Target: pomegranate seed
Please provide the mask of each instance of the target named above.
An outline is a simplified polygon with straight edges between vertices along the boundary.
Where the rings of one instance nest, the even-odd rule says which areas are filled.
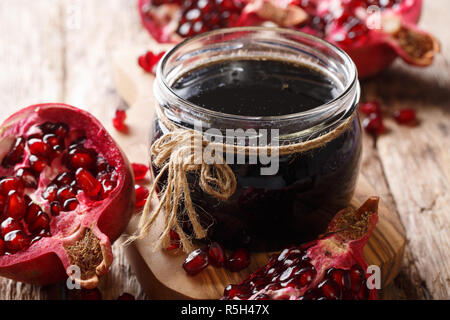
[[[137,163],[133,163],[131,164],[134,175],[135,181],[144,179],[149,169],[146,165]]]
[[[368,118],[364,119],[363,124],[363,126],[367,132],[375,136],[378,136],[386,132],[386,128],[385,128],[381,117],[377,114],[371,114]]]
[[[394,113],[394,117],[397,123],[404,125],[412,125],[417,123],[416,113],[415,110],[411,109],[400,109],[402,110],[398,110]]]
[[[42,195],[43,198],[48,201],[51,202],[55,201],[57,199],[57,195],[58,189],[56,185],[49,185],[45,190]]]
[[[115,113],[115,115],[113,119],[113,125],[117,131],[124,132],[124,133],[128,131],[128,128],[126,124],[125,125],[126,115],[126,111],[121,109],[117,109]]]
[[[59,187],[62,187],[71,185],[75,178],[72,172],[63,172],[56,177],[53,182]]]
[[[18,137],[13,144],[10,151],[7,154],[3,159],[2,162],[2,166],[6,168],[8,168],[12,167],[23,160],[24,153],[25,147],[25,139],[22,137]]]
[[[352,266],[349,272],[350,274],[351,288],[352,292],[357,293],[358,293],[361,287],[361,285],[365,284],[365,273],[363,269],[358,265],[353,265],[355,266]]]
[[[102,300],[102,295],[99,289],[98,288],[92,289],[86,289],[82,288],[81,291],[81,299],[84,300]]]
[[[146,72],[149,73],[153,73],[155,67],[159,61],[165,53],[165,51],[155,54],[150,51],[148,51],[140,56],[139,55],[138,62],[139,66]]]
[[[59,122],[54,125],[54,134],[61,138],[65,138],[69,132],[70,129],[68,125],[64,123],[60,122]]]
[[[28,148],[31,154],[35,155],[39,157],[44,157],[44,158],[48,157],[51,151],[50,146],[42,140],[40,139],[33,138],[28,141]]]
[[[309,285],[313,281],[317,274],[316,270],[312,267],[310,268],[305,268],[300,270],[297,279],[298,283],[300,287],[303,287]]]
[[[318,289],[321,289],[326,299],[331,300],[337,300],[341,299],[341,290],[339,286],[334,281],[330,279],[326,279],[318,285]]]
[[[43,137],[43,141],[55,151],[60,151],[64,150],[64,143],[60,137],[55,135],[56,134],[48,134]]]
[[[29,226],[29,230],[34,233],[35,233],[41,230],[48,230],[50,225],[50,220],[49,216],[45,213],[41,211],[40,211],[35,219]]]
[[[226,258],[224,250],[220,244],[216,242],[212,242],[214,243],[211,243],[208,249],[208,255],[209,261],[213,266],[217,267],[221,267],[224,265]]]
[[[79,168],[90,169],[91,169],[95,168],[96,160],[96,156],[94,151],[92,150],[88,150],[81,147],[76,148],[69,151],[69,155],[68,166],[73,169],[75,170]]]
[[[47,163],[44,159],[40,158],[35,155],[31,155],[29,158],[29,162],[31,167],[36,173],[40,173],[41,172],[46,168],[47,164]]]
[[[23,193],[24,186],[22,181],[19,179],[15,177],[8,177],[10,178],[5,178],[0,181],[0,192],[4,195],[8,195],[10,191],[16,191],[20,193]]]
[[[4,210],[6,216],[19,220],[24,217],[27,208],[23,197],[15,191],[10,191],[9,195],[8,196]]]
[[[58,190],[57,195],[58,200],[62,203],[69,199],[74,198],[76,197],[76,193],[74,189],[73,188],[69,186],[66,186]]]
[[[78,202],[76,198],[71,198],[73,199],[69,199],[65,201],[64,202],[63,207],[64,211],[72,211],[76,209],[78,205]]]
[[[97,196],[102,189],[102,186],[100,182],[92,176],[90,172],[82,168],[81,168],[77,170],[76,175],[76,180],[78,185],[89,197],[93,197]]]
[[[205,251],[201,249],[197,249],[190,253],[184,262],[183,265],[184,270],[190,275],[194,275],[198,274],[201,270],[205,269],[208,265],[208,256]]]
[[[126,300],[131,301],[135,300],[135,297],[134,296],[130,294],[125,292],[126,293],[123,293],[119,296],[117,300]]]
[[[343,289],[349,290],[350,288],[350,276],[348,271],[346,270],[332,268],[327,271],[327,276],[333,280],[335,282]]]
[[[230,284],[232,285],[228,285],[224,290],[224,296],[226,296],[230,298],[231,299],[235,297],[238,297],[246,292],[245,288],[241,288],[243,287],[239,285]]]
[[[144,206],[149,195],[149,191],[146,187],[138,185],[135,185],[135,191],[136,197],[135,208],[139,208]]]
[[[250,258],[248,250],[244,248],[239,248],[234,251],[228,260],[226,266],[230,271],[236,272],[241,270],[247,267],[250,263]]]
[[[374,101],[370,101],[372,102],[368,102],[361,104],[359,108],[361,112],[367,115],[376,114],[381,114],[381,109],[379,103]]]
[[[16,173],[16,177],[20,179],[23,183],[25,188],[33,188],[33,189],[37,188],[38,184],[38,179],[30,169],[26,168],[19,168]]]
[[[26,214],[25,219],[25,221],[29,224],[35,221],[37,218],[40,212],[42,212],[42,210],[40,206],[33,202],[28,205]]]
[[[4,238],[5,245],[7,252],[11,253],[15,253],[29,246],[29,240],[24,233],[20,230],[18,230],[7,233]]]
[[[4,255],[5,253],[5,244],[3,240],[1,238],[0,241],[0,256]]]
[[[50,205],[50,211],[52,215],[53,216],[57,216],[59,215],[61,210],[61,206],[59,202],[57,201],[52,201]]]
[[[173,230],[170,230],[170,246],[165,249],[169,251],[174,250],[180,248],[181,245],[180,238],[177,232]]]
[[[7,233],[18,230],[22,230],[22,226],[20,222],[10,217],[9,217],[2,222],[0,226],[0,232],[3,238]]]

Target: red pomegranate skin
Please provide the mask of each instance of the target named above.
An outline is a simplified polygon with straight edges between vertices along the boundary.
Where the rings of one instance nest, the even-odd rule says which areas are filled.
[[[318,239],[297,247],[286,248],[279,254],[275,254],[269,259],[268,263],[251,274],[237,285],[230,285],[225,288],[223,299],[258,300],[262,299],[285,300],[307,300],[317,298],[326,295],[321,287],[326,281],[331,281],[328,277],[330,270],[336,269],[340,272],[346,273],[352,278],[352,270],[359,269],[365,272],[368,266],[363,255],[363,249],[378,221],[378,197],[371,197],[357,210],[349,208],[339,211],[335,216],[328,227],[326,234]],[[362,287],[357,287],[356,291],[353,291],[353,285],[364,283],[369,275],[365,275],[362,279],[349,283],[351,287],[339,289],[339,299],[363,299],[376,300],[378,296],[376,289],[367,289],[362,298],[360,294]],[[304,270],[313,271],[311,277],[306,281],[302,277]],[[333,280],[331,284],[338,285]]]
[[[330,21],[338,20],[341,6],[347,10],[354,10],[352,1],[339,0],[234,0],[241,4],[242,8],[239,19],[229,23],[228,27],[251,26],[263,24],[269,20],[279,26],[296,29],[314,35],[319,36],[345,50],[356,64],[360,79],[372,76],[387,68],[399,56],[407,63],[419,66],[426,66],[432,63],[435,53],[440,52],[440,45],[434,37],[418,29],[416,25],[419,20],[422,7],[422,0],[404,0],[381,11],[380,22],[386,17],[392,16],[399,20],[402,30],[424,35],[431,46],[422,57],[418,58],[407,53],[396,38],[397,32],[387,31],[383,28],[369,28],[370,23],[365,8],[355,6],[359,9],[350,14],[358,17],[367,30],[363,37],[354,41],[337,41],[335,36],[347,27],[340,27],[333,23],[327,24],[324,35],[316,29],[307,20],[302,19],[302,15],[297,9],[304,8],[303,15],[310,18],[318,17],[333,16]],[[138,5],[143,25],[158,42],[179,42],[182,38],[176,31],[177,21],[184,7],[175,1],[159,1],[155,3],[150,0],[139,0]],[[365,1],[360,1],[366,6],[375,2]],[[284,16],[296,17],[293,19],[279,19]]]
[[[62,213],[56,217],[52,217],[50,228],[52,236],[43,238],[33,243],[29,247],[14,254],[0,256],[0,275],[14,280],[33,284],[46,285],[62,281],[68,278],[67,268],[72,264],[68,248],[83,237],[88,230],[98,239],[101,250],[101,262],[97,265],[89,276],[78,281],[82,287],[90,289],[97,286],[99,278],[107,272],[113,258],[111,244],[115,240],[121,235],[130,220],[134,206],[134,184],[130,165],[125,155],[98,120],[86,111],[64,104],[50,103],[30,106],[20,110],[5,120],[0,127],[0,160],[4,157],[16,137],[23,136],[34,126],[49,121],[56,123],[61,122],[68,124],[73,129],[80,129],[86,132],[87,139],[86,144],[105,156],[117,172],[118,180],[116,188],[104,200],[92,200],[84,196],[83,201],[75,211]],[[41,173],[37,193],[42,193],[42,188],[50,181],[46,175],[56,165],[52,164]],[[12,176],[13,168],[0,167],[0,176]],[[41,198],[38,203],[49,212],[50,204]],[[26,159],[23,164],[17,163],[16,167],[25,164]]]

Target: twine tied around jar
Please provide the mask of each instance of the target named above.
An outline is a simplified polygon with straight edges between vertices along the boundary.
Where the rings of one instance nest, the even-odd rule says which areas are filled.
[[[258,154],[258,152],[275,153],[279,156],[303,152],[323,146],[337,137],[348,129],[351,125],[356,114],[353,114],[334,129],[313,139],[297,143],[278,146],[248,146],[236,145],[232,146],[210,141],[203,136],[202,132],[178,127],[173,123],[157,108],[157,115],[160,121],[170,130],[153,143],[150,150],[152,164],[160,170],[155,178],[138,224],[138,228],[135,234],[129,237],[126,243],[143,238],[149,233],[151,227],[161,212],[165,211],[165,224],[162,232],[154,246],[153,250],[168,247],[170,243],[170,234],[171,230],[177,231],[183,251],[188,252],[193,250],[193,239],[202,239],[206,237],[207,231],[201,224],[191,196],[191,192],[186,173],[195,172],[199,175],[198,183],[201,189],[206,193],[219,200],[227,200],[234,194],[237,184],[236,178],[233,171],[220,154],[215,154],[219,159],[218,163],[208,164],[203,161],[202,157],[204,148],[208,147],[231,150],[236,154]],[[157,191],[158,184],[166,174],[167,179],[159,195],[159,203],[155,208],[151,209],[151,200]],[[183,230],[182,221],[185,211],[193,230],[193,235],[189,235]]]

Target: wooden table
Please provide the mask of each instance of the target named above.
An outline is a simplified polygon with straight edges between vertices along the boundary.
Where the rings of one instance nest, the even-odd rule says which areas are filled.
[[[389,112],[404,107],[417,109],[421,124],[416,128],[401,127],[387,119],[389,133],[381,137],[375,147],[372,138],[365,136],[362,171],[391,210],[398,212],[407,233],[408,241],[405,253],[403,270],[391,286],[382,290],[383,298],[412,299],[450,299],[450,64],[450,32],[447,13],[450,8],[449,0],[425,0],[421,26],[435,34],[442,41],[443,51],[432,67],[425,69],[412,68],[399,61],[391,68],[380,76],[363,82],[363,99],[378,99]],[[110,59],[114,51],[129,45],[151,49],[151,42],[147,33],[141,27],[134,0],[113,0],[109,1],[89,0],[5,0],[0,2],[0,121],[21,107],[42,102],[62,102],[78,106],[104,118],[112,117],[114,110],[123,103],[114,87]],[[114,247],[115,261],[109,274],[102,279],[100,287],[105,299],[114,299],[123,291],[130,292],[138,298],[146,297],[126,261],[120,244],[116,243]],[[33,299],[64,298],[66,290],[61,286],[37,287],[0,278],[0,299]],[[113,130],[110,122],[104,124],[109,130]]]

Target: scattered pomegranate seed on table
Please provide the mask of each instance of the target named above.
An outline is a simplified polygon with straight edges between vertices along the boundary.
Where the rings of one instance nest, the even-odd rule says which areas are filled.
[[[214,242],[209,245],[208,250],[208,257],[211,264],[212,265],[218,268],[223,267],[225,263],[226,259],[226,255],[224,250],[222,246],[218,243]]]
[[[145,186],[135,185],[135,191],[136,197],[135,208],[140,208],[144,206],[149,195],[149,191]]]
[[[226,264],[227,269],[233,272],[241,271],[242,270],[249,266],[250,262],[250,257],[249,252],[247,249],[243,248],[237,248],[231,255],[227,261]]]
[[[402,109],[394,112],[394,118],[398,124],[405,125],[412,125],[417,124],[417,119],[415,110],[411,109]]]
[[[134,175],[135,181],[144,179],[149,169],[145,164],[135,163],[133,163],[131,164]]]
[[[376,114],[381,114],[381,110],[380,105],[378,102],[374,101],[370,101],[368,102],[362,103],[359,108],[361,112],[367,115]]]
[[[115,115],[113,119],[113,125],[115,128],[117,130],[121,132],[126,133],[128,130],[128,128],[126,124],[125,125],[126,115],[126,111],[122,109],[117,109],[115,113]]]
[[[145,72],[150,73],[154,73],[155,66],[156,66],[159,61],[165,53],[165,51],[159,52],[161,53],[156,54],[151,51],[148,51],[140,56],[139,55],[138,62],[139,65]]]
[[[382,117],[380,115],[376,114],[371,114],[368,118],[364,119],[363,124],[363,126],[367,132],[375,136],[376,137],[386,132],[386,129],[383,123]]]
[[[183,265],[184,270],[190,275],[192,275],[192,276],[197,274],[208,266],[209,262],[208,258],[208,254],[202,249],[196,249],[188,255],[188,256],[184,262]]]

